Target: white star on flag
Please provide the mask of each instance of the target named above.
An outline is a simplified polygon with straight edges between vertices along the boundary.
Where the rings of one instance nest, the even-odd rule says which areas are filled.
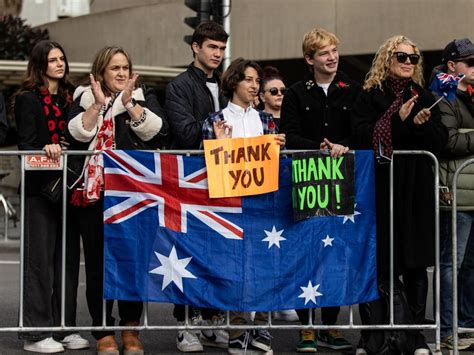
[[[344,225],[349,219],[352,223],[355,223],[355,217],[356,215],[360,215],[361,213],[355,210],[355,209],[357,205],[356,203],[354,206],[354,213],[352,214],[341,216],[338,217],[344,217],[343,222]]]
[[[305,298],[305,305],[310,301],[312,301],[315,305],[316,303],[316,297],[320,296],[324,295],[323,294],[317,291],[320,286],[320,284],[317,285],[313,287],[312,284],[311,280],[310,280],[307,287],[299,287],[303,290],[302,294],[297,297],[300,298]]]
[[[275,227],[276,226],[273,226],[272,231],[268,231],[264,230],[264,231],[267,236],[266,238],[262,239],[262,241],[269,242],[268,248],[273,247],[271,246],[276,245],[279,249],[280,247],[280,241],[286,240],[286,238],[282,237],[281,234],[282,234],[284,230],[277,231]]]
[[[324,248],[328,246],[332,246],[330,247],[334,246],[332,245],[332,241],[335,239],[333,238],[331,238],[328,234],[325,239],[322,239],[322,241],[324,244]]]
[[[158,274],[163,275],[163,279],[162,290],[163,290],[173,281],[179,289],[183,292],[183,285],[182,278],[190,278],[197,279],[194,275],[185,268],[189,263],[193,257],[178,259],[176,250],[174,245],[171,251],[169,257],[155,252],[155,254],[161,263],[162,265],[150,271],[150,273]]]

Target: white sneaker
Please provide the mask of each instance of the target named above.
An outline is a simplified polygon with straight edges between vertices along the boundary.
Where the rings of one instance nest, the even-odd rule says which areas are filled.
[[[367,353],[365,349],[361,348],[357,348],[355,354],[358,355],[366,355]]]
[[[414,353],[414,355],[430,355],[431,353],[429,349],[421,348],[420,349],[416,349]]]
[[[294,322],[299,321],[299,318],[297,312],[294,310],[284,310],[282,311],[274,311],[272,315],[274,320],[280,320],[290,322]]]
[[[177,335],[176,342],[177,349],[182,352],[203,352],[203,346],[199,340],[199,339],[193,332],[185,330],[180,330]],[[179,325],[183,325],[185,323],[178,322]]]
[[[36,342],[30,341],[25,341],[24,344],[24,350],[27,351],[42,353],[53,353],[64,352],[64,348],[62,344],[56,341],[51,337]]]
[[[85,349],[90,347],[89,341],[81,337],[78,333],[75,333],[65,337],[61,342],[66,349],[76,350],[81,349]]]
[[[228,346],[229,336],[227,331],[220,329],[216,329],[212,330],[201,330],[200,339],[202,345],[210,347],[227,348]],[[213,321],[207,320],[203,320],[201,324],[207,326],[216,325],[220,326],[224,323],[218,319],[214,319]]]

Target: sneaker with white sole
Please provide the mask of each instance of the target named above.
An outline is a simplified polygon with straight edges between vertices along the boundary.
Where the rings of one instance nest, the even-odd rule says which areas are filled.
[[[441,338],[441,347],[449,349],[454,349],[454,340],[452,335],[444,337]],[[458,350],[465,350],[469,348],[470,348],[471,344],[470,342],[460,337],[458,339]]]
[[[459,339],[463,339],[465,342],[470,344],[471,346],[474,345],[474,332],[470,332],[466,333],[460,333],[459,335]]]
[[[203,346],[222,348],[228,348],[229,336],[227,331],[220,329],[210,329],[208,330],[201,330],[200,339]],[[200,324],[207,326],[215,325],[218,326],[223,325],[223,322],[217,317],[213,317],[213,320],[203,320]]]
[[[177,349],[182,352],[203,352],[203,346],[200,341],[197,335],[191,331],[185,330],[180,330],[177,335],[176,342]],[[183,325],[183,322],[178,322],[178,325]]]
[[[415,350],[414,355],[430,355],[431,353],[432,352],[428,349],[424,348],[420,348]]]
[[[263,351],[267,352],[272,350],[271,343],[272,336],[270,334],[267,329],[261,329],[257,330],[254,330],[252,336],[251,341],[251,345]]]
[[[352,347],[351,343],[346,340],[342,335],[339,330],[333,329],[328,330],[320,330],[318,333],[318,342],[319,346],[337,350],[347,349],[351,349]]]
[[[81,337],[78,333],[74,333],[65,337],[64,339],[60,341],[64,348],[67,349],[76,350],[81,349],[85,349],[90,347],[90,344],[88,340]]]
[[[25,341],[24,344],[24,350],[27,351],[42,353],[53,353],[64,352],[64,348],[62,344],[56,341],[51,337],[38,341],[35,342],[31,341]]]
[[[252,345],[252,335],[250,331],[246,331],[236,338],[230,339],[229,340],[228,353],[231,354],[254,355],[274,355],[272,350],[267,351],[263,351],[257,348]]]

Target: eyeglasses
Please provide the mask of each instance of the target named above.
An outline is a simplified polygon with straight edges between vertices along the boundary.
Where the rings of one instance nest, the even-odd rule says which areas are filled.
[[[285,95],[285,94],[287,90],[285,87],[276,88],[278,87],[273,87],[267,90],[264,90],[264,92],[270,92],[271,95],[274,96],[278,95],[278,91],[279,93],[280,91],[281,95]]]
[[[474,58],[469,58],[465,59],[456,60],[453,62],[461,62],[465,63],[468,67],[474,67]]]
[[[410,54],[403,52],[394,52],[394,56],[395,55],[398,62],[401,63],[406,63],[407,58],[411,59],[410,60],[410,63],[414,65],[418,64],[420,57],[420,55],[416,54]]]

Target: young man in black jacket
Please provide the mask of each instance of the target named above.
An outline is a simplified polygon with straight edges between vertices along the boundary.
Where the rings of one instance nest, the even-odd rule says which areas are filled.
[[[175,78],[166,88],[165,110],[174,136],[174,149],[199,149],[202,139],[202,134],[201,130],[204,119],[211,113],[218,111],[226,106],[226,99],[219,92],[219,77],[216,71],[223,59],[228,35],[220,25],[214,22],[206,22],[198,26],[193,34],[191,48],[193,52],[194,61],[188,66],[187,70]]]
[[[226,99],[219,92],[219,77],[216,71],[223,59],[228,35],[220,25],[214,22],[207,22],[199,25],[193,34],[191,48],[193,53],[194,61],[188,66],[187,70],[175,78],[166,88],[165,110],[174,138],[172,146],[175,149],[199,149],[202,141],[202,126],[205,119],[208,115],[225,107],[227,103]],[[178,349],[183,352],[190,352],[203,351],[203,345],[226,348],[228,344],[228,333],[222,330],[202,331],[199,338],[195,333],[187,331],[179,331],[176,341]],[[203,324],[218,324],[222,321],[217,310],[201,309]],[[185,321],[185,306],[175,304],[174,315],[180,325]],[[193,317],[192,323],[196,323],[199,310],[190,308],[190,317]]]
[[[304,58],[309,68],[309,73],[300,81],[291,86],[287,91],[283,100],[281,116],[281,132],[286,134],[288,149],[328,149],[333,157],[340,156],[348,152],[351,138],[350,125],[351,108],[360,91],[360,85],[338,70],[339,56],[337,47],[339,40],[335,35],[323,29],[316,28],[306,33],[303,42],[303,50]],[[318,332],[318,339],[320,346],[338,350],[351,348],[351,344],[345,340],[337,330],[326,330]],[[316,352],[317,341],[315,332],[311,330],[302,330],[300,334],[300,342],[297,347],[298,352]],[[324,325],[332,325],[336,323],[339,312],[339,307],[327,307],[322,309],[321,317]],[[309,324],[308,310],[297,310],[300,321],[304,324]]]

